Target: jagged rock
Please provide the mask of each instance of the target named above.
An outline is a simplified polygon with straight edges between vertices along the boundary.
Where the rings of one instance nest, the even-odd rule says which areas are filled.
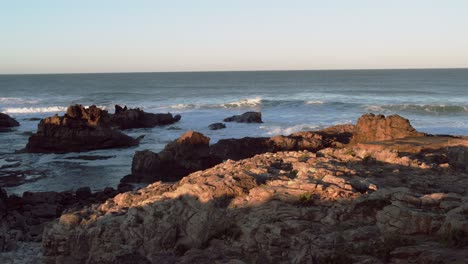
[[[215,144],[209,146],[209,140],[204,140],[202,145],[185,144],[187,147],[183,150],[170,150],[179,144],[173,143],[168,144],[165,149],[158,154],[152,152],[148,150],[144,151],[136,152],[132,164],[132,174],[123,178],[121,182],[143,182],[150,183],[157,180],[170,181],[175,181],[188,174],[195,171],[208,168],[228,159],[237,160],[252,157],[258,154],[269,152],[287,151],[300,150],[317,151],[328,147],[341,145],[349,143],[351,135],[347,131],[351,128],[338,128],[325,131],[309,132],[300,132],[292,134],[288,136],[276,136],[271,138],[261,137],[248,137],[237,139],[221,139]],[[205,138],[202,134],[195,132],[188,132],[196,135],[201,138]],[[182,153],[186,155],[174,155],[175,152]],[[189,164],[182,165],[184,162]]]
[[[238,161],[228,160],[209,169],[192,173],[175,184],[157,182],[139,190],[120,194],[97,207],[70,212],[60,221],[48,226],[44,233],[44,262],[49,263],[109,263],[130,257],[145,263],[196,263],[209,261],[215,263],[336,263],[404,263],[406,258],[415,263],[443,263],[464,262],[468,257],[467,245],[463,241],[468,223],[466,212],[468,205],[468,175],[466,171],[454,174],[451,170],[429,170],[424,168],[416,156],[394,156],[385,163],[375,156],[365,159],[347,148],[339,149],[327,148],[315,153],[304,151],[266,153]],[[466,190],[461,195],[443,191],[446,185],[454,182]],[[400,178],[411,174],[410,182],[404,184]],[[207,142],[202,136],[195,142]],[[458,242],[452,246],[445,240]]]
[[[87,108],[80,105],[73,105],[68,108],[66,113],[63,117],[55,116],[44,119],[39,123],[37,132],[30,137],[26,149],[27,152],[38,153],[54,153],[77,152],[111,148],[128,147],[138,145],[138,140],[128,136],[110,127],[110,118],[107,112],[94,106]]]
[[[160,113],[157,114],[144,112],[144,111],[137,108],[135,109],[127,109],[126,105],[124,108],[123,108],[117,104],[115,107],[115,114],[110,117],[112,126],[118,127],[120,129],[143,128],[148,128],[165,125],[172,124],[180,120],[182,116],[178,115],[173,116],[171,113],[164,114]]]
[[[425,135],[424,133],[420,133],[415,130],[411,125],[408,120],[398,115],[391,115],[386,117],[383,115],[366,114],[361,116],[358,120],[353,133],[353,143],[358,143],[374,141],[379,141],[396,139],[410,137],[420,137]]]
[[[235,115],[231,117],[226,118],[222,121],[226,122],[230,122],[247,123],[263,123],[262,118],[262,116],[260,112],[246,112],[240,115]]]
[[[136,152],[132,162],[132,174],[123,178],[121,182],[153,182],[156,180],[175,181],[188,174],[194,171],[205,169],[213,166],[220,162],[209,155],[209,138],[197,132],[189,131],[176,140],[168,144],[161,152],[157,154],[147,150]]]
[[[79,188],[75,193],[69,191],[61,192],[24,192],[22,197],[11,195],[8,197],[5,191],[0,188],[0,252],[13,250],[23,242],[36,242],[42,240],[42,232],[45,225],[50,222],[58,218],[64,212],[71,209],[76,210],[92,203],[99,203],[115,196],[119,192],[110,187],[102,191],[91,193],[90,187]],[[71,218],[67,222],[73,222]],[[2,259],[0,253],[0,260]]]
[[[4,128],[15,127],[21,125],[16,120],[5,114],[1,113],[0,114],[0,128]]]
[[[215,144],[210,147],[210,155],[217,158],[219,161],[230,159],[235,160],[239,160],[245,158],[251,157],[257,154],[274,151],[274,147],[268,138],[256,137],[258,138],[248,137],[238,139],[221,139]]]
[[[223,123],[215,123],[211,124],[208,126],[210,130],[217,130],[226,128],[226,125]]]

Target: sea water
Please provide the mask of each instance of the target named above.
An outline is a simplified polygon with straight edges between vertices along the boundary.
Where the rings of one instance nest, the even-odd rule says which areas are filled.
[[[424,70],[367,70],[325,71],[273,71],[227,72],[79,74],[17,75],[0,75],[0,111],[17,119],[22,125],[10,132],[0,134],[0,177],[11,175],[12,171],[20,174],[27,183],[7,188],[8,192],[20,194],[24,191],[58,191],[71,190],[88,185],[94,190],[116,186],[121,178],[130,173],[134,151],[146,149],[158,152],[168,143],[189,130],[198,131],[211,138],[211,144],[223,138],[239,138],[247,136],[260,136],[287,135],[298,131],[319,129],[327,126],[355,122],[358,117],[365,113],[399,114],[410,120],[412,125],[420,131],[435,134],[447,134],[468,135],[468,69],[428,69]],[[181,114],[181,121],[171,125],[146,129],[132,129],[124,132],[132,136],[146,135],[140,145],[132,148],[91,151],[87,153],[49,154],[37,154],[15,153],[25,147],[30,133],[36,132],[38,121],[30,118],[41,118],[63,113],[70,104],[97,105],[113,113],[115,104],[137,107],[149,112]],[[227,123],[227,129],[213,131],[208,129],[209,124],[222,121],[226,117],[248,111],[262,111],[263,124]],[[78,155],[97,155],[110,157],[102,160],[82,160]]]

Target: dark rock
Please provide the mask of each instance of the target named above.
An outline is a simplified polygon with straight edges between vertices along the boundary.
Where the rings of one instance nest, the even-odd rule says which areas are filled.
[[[73,105],[68,108],[66,113],[62,118],[56,115],[42,120],[39,124],[37,133],[31,136],[26,147],[26,152],[37,153],[55,153],[78,152],[100,149],[126,147],[138,145],[138,140],[128,136],[110,127],[110,118],[107,112],[94,106],[87,108],[80,105]]]
[[[26,118],[22,120],[29,121],[39,121],[42,119],[40,118]]]
[[[361,116],[358,120],[353,133],[353,143],[357,143],[388,140],[410,137],[418,137],[425,136],[425,134],[417,132],[411,125],[408,120],[398,115],[391,115],[386,117],[383,115],[366,114]]]
[[[223,123],[215,123],[211,124],[208,126],[210,130],[217,130],[226,128],[226,125]]]
[[[269,138],[261,137],[256,138],[252,137],[245,137],[240,139],[224,139],[220,140],[215,144],[210,147],[210,155],[221,161],[229,159],[238,160],[253,156],[257,154],[274,151],[273,143],[269,141]]]
[[[5,114],[1,113],[0,114],[0,127],[4,127],[2,128],[9,127],[15,127],[20,125],[16,120]]]
[[[149,128],[157,126],[172,124],[180,120],[182,116],[178,115],[174,116],[170,113],[165,114],[161,113],[156,114],[144,112],[144,111],[137,108],[133,109],[122,108],[121,106],[117,105],[115,107],[115,114],[111,116],[111,120],[112,126],[117,127],[120,129],[145,128]]]
[[[8,197],[6,191],[2,188],[0,186],[0,220],[5,214],[6,216],[7,210],[7,201]]]
[[[126,192],[131,191],[133,190],[133,186],[130,184],[123,182],[119,183],[119,184],[117,188],[117,190],[119,193],[123,193]]]
[[[147,150],[143,151],[137,151],[132,162],[132,175],[124,178],[121,182],[152,182],[156,180],[171,181],[175,181],[191,172],[208,168],[220,162],[210,157],[209,138],[197,132],[189,131],[176,140],[168,144],[161,152],[157,154]]]
[[[262,119],[261,114],[260,112],[246,112],[241,115],[235,115],[231,117],[227,118],[224,119],[224,122],[230,122],[249,123],[263,123]]]
[[[82,200],[89,199],[92,193],[90,187],[80,187],[82,188],[78,188],[75,193],[76,197],[78,200]]]

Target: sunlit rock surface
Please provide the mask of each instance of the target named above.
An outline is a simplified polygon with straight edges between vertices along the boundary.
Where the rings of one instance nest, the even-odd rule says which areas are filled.
[[[100,205],[65,214],[43,232],[44,263],[409,263],[465,263],[468,259],[468,174],[466,169],[457,165],[459,160],[463,160],[468,144],[466,139],[459,138],[457,154],[436,149],[425,152],[400,152],[387,146],[368,151],[363,144],[339,149],[328,148],[314,153],[306,151],[267,153],[239,161],[228,160],[210,169],[193,173],[174,184],[157,182],[137,191],[120,194]]]

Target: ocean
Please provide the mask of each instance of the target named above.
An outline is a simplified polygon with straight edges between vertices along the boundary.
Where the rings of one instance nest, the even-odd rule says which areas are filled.
[[[25,191],[63,191],[88,186],[95,190],[100,190],[106,187],[116,187],[122,177],[130,173],[134,151],[146,149],[158,152],[169,142],[189,130],[198,131],[210,137],[212,143],[224,138],[239,138],[247,136],[261,136],[286,135],[303,130],[313,130],[332,125],[355,122],[360,115],[367,113],[398,114],[409,119],[414,127],[420,131],[435,134],[468,135],[468,69],[422,69],[418,70],[367,70],[222,72],[73,74],[15,75],[0,75],[0,111],[17,119],[22,125],[11,132],[0,133],[0,183],[2,177],[16,178],[25,183],[17,186],[12,185],[6,188],[8,192],[20,194]],[[181,114],[181,121],[172,125],[147,129],[135,129],[124,132],[132,136],[146,135],[140,145],[133,148],[92,151],[84,155],[110,156],[101,160],[85,160],[78,158],[84,153],[52,154],[37,154],[15,153],[25,147],[30,133],[35,132],[39,121],[34,119],[63,113],[70,104],[96,105],[113,112],[115,104],[138,107],[148,112]],[[212,131],[207,128],[209,124],[222,121],[226,117],[247,111],[262,111],[264,124],[250,124],[228,123],[226,129]]]

